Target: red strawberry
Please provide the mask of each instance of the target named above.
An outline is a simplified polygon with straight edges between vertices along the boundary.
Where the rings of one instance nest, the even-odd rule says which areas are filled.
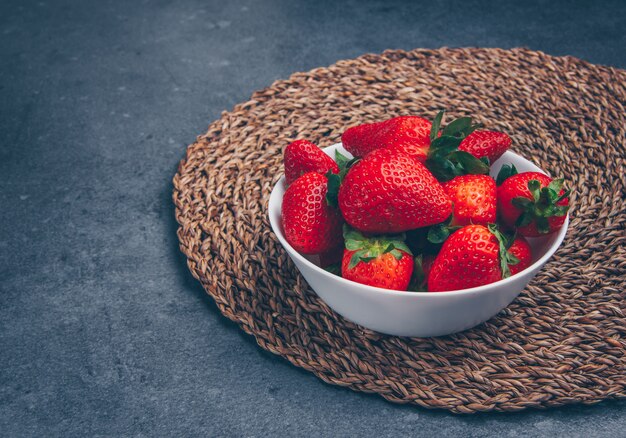
[[[338,210],[328,205],[325,197],[327,192],[327,177],[316,172],[309,172],[297,179],[284,193],[281,213],[285,238],[296,251],[305,254],[317,254],[329,251],[341,243],[342,218]]]
[[[431,122],[423,118],[415,116],[402,116],[376,123],[363,124],[350,128],[342,134],[342,143],[345,149],[355,157],[363,157],[375,149],[392,147],[407,154],[421,162],[425,161],[430,142],[430,137]]]
[[[496,185],[494,179],[487,175],[462,175],[454,178],[442,185],[445,191],[453,203],[453,217],[450,225],[455,226],[462,226],[472,224],[480,224],[485,225],[496,222]]]
[[[523,236],[518,236],[507,251],[520,261],[517,264],[509,265],[511,275],[514,275],[530,266],[532,259],[531,249],[529,244]]]
[[[346,248],[344,252],[342,263],[342,277],[360,283],[381,288],[404,291],[408,287],[413,269],[413,259],[410,251],[404,242],[402,237],[382,236],[367,238],[357,231],[346,227],[344,234]]]
[[[339,189],[338,198],[339,207],[347,223],[359,230],[370,233],[397,233],[442,222],[452,213],[452,205],[440,184],[424,166],[407,155],[386,149],[380,149],[372,152],[349,169]]]
[[[512,141],[510,137],[505,133],[494,131],[474,131],[462,140],[459,146],[459,150],[468,152],[479,159],[484,157],[488,158],[490,163],[492,163],[502,156],[506,150],[510,148]]]
[[[524,172],[518,174],[514,174],[505,179],[497,189],[497,200],[498,212],[504,223],[510,227],[516,227],[519,234],[529,237],[535,237],[552,233],[560,229],[564,222],[569,208],[569,201],[568,197],[570,192],[562,189],[563,179],[554,180],[546,175],[536,172]],[[510,174],[510,167],[502,168],[503,173]],[[503,179],[499,176],[498,180]]]
[[[511,275],[509,266],[519,262],[507,250],[507,240],[497,229],[493,224],[488,227],[480,225],[468,225],[455,232],[446,240],[431,269],[428,279],[428,290],[432,292],[459,290],[490,284]]]
[[[329,170],[335,173],[339,172],[338,165],[326,154],[314,144],[306,140],[296,140],[288,145],[284,151],[284,160],[285,176],[287,187],[302,175],[309,172],[316,172],[322,174],[326,174]]]

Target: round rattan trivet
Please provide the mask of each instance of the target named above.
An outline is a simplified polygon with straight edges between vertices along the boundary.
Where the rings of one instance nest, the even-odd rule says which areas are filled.
[[[378,393],[389,400],[462,413],[493,410],[508,411],[626,397],[626,324],[624,298],[626,285],[624,144],[626,136],[626,72],[567,57],[555,57],[523,49],[444,49],[436,50],[393,51],[342,61],[329,67],[296,74],[261,91],[211,124],[207,133],[190,146],[173,182],[180,247],[188,259],[188,266],[226,317],[254,336],[260,346],[319,376],[323,381],[361,391]],[[513,150],[535,161],[542,168],[565,177],[574,191],[570,230],[562,247],[519,297],[496,317],[472,330],[446,337],[425,339],[384,336],[351,323],[330,310],[308,287],[270,230],[266,211],[270,190],[282,174],[281,152],[288,142],[303,137],[326,147],[339,141],[345,127],[408,113],[432,117],[440,107],[449,109],[449,117],[473,115],[488,127],[506,131],[514,138]]]

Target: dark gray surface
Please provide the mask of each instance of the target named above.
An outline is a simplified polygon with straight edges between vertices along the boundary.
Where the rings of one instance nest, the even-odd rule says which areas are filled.
[[[388,403],[381,398],[331,386],[265,352],[223,317],[188,272],[177,247],[170,181],[187,145],[221,113],[273,80],[339,60],[391,48],[458,46],[530,47],[556,55],[574,55],[596,63],[626,68],[625,3],[617,1],[576,6],[569,2],[433,2],[425,6],[395,2],[333,2],[247,1],[84,1],[32,2],[3,0],[0,4],[0,427],[1,435],[264,435],[269,434],[318,435],[537,436],[624,436],[626,428],[625,402],[519,413],[459,416]]]

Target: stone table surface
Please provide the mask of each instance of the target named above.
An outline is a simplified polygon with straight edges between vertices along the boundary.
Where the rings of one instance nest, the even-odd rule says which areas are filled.
[[[149,0],[137,1],[3,0],[0,4],[0,430],[3,436],[179,435],[232,436],[398,436],[626,436],[626,402],[614,402],[508,414],[457,415],[388,403],[381,398],[332,386],[266,352],[222,315],[188,272],[177,245],[171,195],[173,174],[189,143],[224,111],[277,79],[343,59],[391,48],[435,48],[443,46],[527,47],[556,55],[572,55],[597,63],[626,68],[626,2],[520,1],[511,2],[461,1],[404,2],[398,1],[253,1]]]

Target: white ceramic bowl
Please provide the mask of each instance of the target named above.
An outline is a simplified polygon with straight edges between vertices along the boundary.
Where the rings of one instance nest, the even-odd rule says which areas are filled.
[[[329,273],[314,263],[315,257],[307,257],[297,253],[286,240],[282,229],[281,208],[285,186],[284,177],[278,181],[271,194],[269,204],[269,218],[273,231],[312,289],[334,310],[346,318],[360,325],[379,332],[393,335],[425,337],[441,336],[469,329],[491,318],[513,301],[555,252],[564,239],[569,222],[568,217],[559,232],[543,237],[529,240],[533,254],[533,262],[529,268],[506,279],[484,286],[463,290],[437,293],[396,291],[363,285]],[[512,163],[520,171],[542,171],[531,162],[512,152],[508,151],[492,165],[491,175],[495,177],[503,164]],[[334,152],[337,148],[345,155],[350,156],[339,143],[324,149],[325,153],[334,158]]]

